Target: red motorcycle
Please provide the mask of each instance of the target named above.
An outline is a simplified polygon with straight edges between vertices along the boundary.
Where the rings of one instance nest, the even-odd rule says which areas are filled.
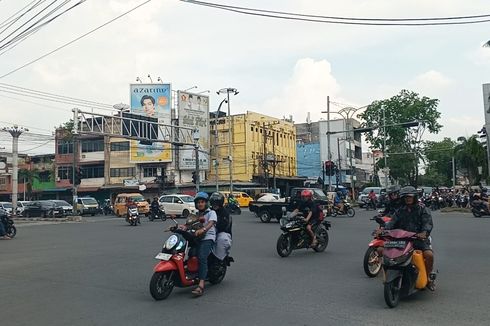
[[[378,248],[384,246],[384,241],[382,237],[376,235],[376,230],[371,234],[375,237],[369,244],[368,248],[364,256],[363,266],[365,272],[368,277],[376,277],[381,270],[382,266],[382,257],[379,256],[378,252]],[[370,219],[377,222],[379,226],[378,229],[384,227],[387,222],[391,221],[391,218],[387,216],[382,217],[380,216],[376,216]]]
[[[170,229],[173,233],[166,241],[161,252],[154,258],[161,261],[154,267],[154,272],[149,285],[151,295],[156,300],[164,300],[170,295],[174,287],[189,287],[198,285],[198,276],[199,264],[197,254],[197,250],[198,240],[195,235],[195,230],[184,226],[178,226],[177,222],[173,220],[177,225]],[[221,260],[211,253],[208,259],[208,281],[212,284],[219,284],[224,278],[228,267],[234,258],[228,256]]]

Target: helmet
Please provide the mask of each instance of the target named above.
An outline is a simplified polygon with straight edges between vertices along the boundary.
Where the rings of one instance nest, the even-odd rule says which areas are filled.
[[[387,188],[387,194],[389,195],[397,193],[399,193],[401,189],[402,188],[398,185],[393,185]]]
[[[216,192],[214,192],[209,198],[210,205],[212,206],[216,206],[223,207],[225,198],[223,194]]]
[[[301,197],[303,198],[312,199],[313,195],[312,191],[307,189],[301,191]]]
[[[194,198],[195,208],[198,209],[197,204],[199,200],[203,200],[207,202],[206,203],[209,201],[209,197],[207,193],[203,192],[198,192]]]
[[[418,194],[417,190],[412,186],[406,186],[402,188],[401,187],[400,194],[401,198],[403,198],[408,196],[412,196],[416,197]]]

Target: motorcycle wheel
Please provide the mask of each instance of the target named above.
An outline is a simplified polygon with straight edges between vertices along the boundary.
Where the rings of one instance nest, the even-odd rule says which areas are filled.
[[[390,308],[394,308],[398,305],[400,298],[400,290],[398,286],[399,282],[399,278],[387,283],[384,284],[384,296],[385,302],[388,306]]]
[[[355,215],[355,210],[353,208],[349,208],[347,211],[347,216],[350,217],[354,217]]]
[[[364,270],[367,276],[372,278],[377,276],[379,273],[382,267],[381,261],[377,252],[377,247],[369,247],[366,252],[364,258],[363,264]]]
[[[162,221],[166,221],[167,219],[166,214],[162,214],[161,213],[160,218]]]
[[[315,252],[321,252],[325,251],[328,245],[329,241],[328,231],[322,227],[321,227],[320,231],[317,235],[318,244],[317,246],[313,248]]]
[[[261,221],[261,222],[265,223],[269,223],[271,219],[271,215],[266,211],[265,210],[261,212],[260,211],[259,217]]]
[[[237,215],[241,215],[242,211],[241,212],[241,208],[238,207],[235,212]]]
[[[154,221],[154,219],[155,219],[153,214],[151,214],[148,216],[149,220],[150,221]]]
[[[6,235],[11,238],[14,238],[16,234],[16,227],[12,225],[13,226],[11,226],[7,229],[7,233]]]
[[[290,235],[281,234],[278,239],[276,248],[279,255],[279,256],[284,258],[289,256],[291,254],[292,250],[291,238]]]
[[[476,210],[473,210],[472,212],[475,218],[479,218],[483,216]]]
[[[218,284],[222,282],[226,274],[227,269],[226,265],[222,262],[220,262],[211,265],[208,271],[208,280],[211,284],[215,285]]]
[[[334,217],[338,216],[337,215],[337,210],[335,209],[334,208],[331,212],[331,216]]]
[[[156,300],[163,300],[167,298],[171,293],[174,287],[174,283],[172,279],[173,271],[166,272],[158,272],[154,273],[151,279],[149,287],[151,296]]]

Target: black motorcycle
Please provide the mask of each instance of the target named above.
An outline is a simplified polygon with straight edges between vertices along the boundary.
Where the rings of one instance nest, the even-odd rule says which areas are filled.
[[[228,210],[230,214],[235,215],[241,215],[241,209],[238,203],[230,203],[232,204],[228,204],[226,207]]]
[[[149,221],[153,221],[156,219],[161,219],[162,221],[166,221],[167,217],[166,216],[165,210],[160,207],[158,209],[156,208],[151,208],[148,217]]]
[[[307,249],[312,247],[310,245],[311,239],[306,229],[307,222],[306,224],[304,217],[300,214],[295,214],[291,213],[289,214],[284,213],[280,221],[280,225],[282,232],[277,241],[277,247],[276,245],[277,253],[282,257],[286,257],[290,255],[293,250],[300,249]],[[319,244],[311,249],[317,252],[323,252],[327,248],[329,239],[328,232],[331,226],[330,222],[324,220],[313,225],[313,231],[316,235]]]
[[[474,216],[474,217],[479,218],[485,216],[490,216],[490,211],[489,211],[487,206],[484,202],[480,201],[481,202],[475,201],[471,204],[472,208],[472,212]]]
[[[109,200],[106,200],[103,205],[102,208],[102,213],[105,215],[112,215],[114,214],[113,207],[110,202]]]
[[[343,200],[343,209],[341,210],[337,207],[336,206],[332,207],[331,216],[334,217],[335,217],[339,215],[346,215],[349,217],[354,217],[355,213],[355,211],[347,201]]]
[[[11,237],[9,238],[14,238],[16,234],[16,228],[14,225],[14,221],[6,214],[2,214],[4,215],[0,216],[0,223],[2,223],[4,227],[6,232],[6,236]]]

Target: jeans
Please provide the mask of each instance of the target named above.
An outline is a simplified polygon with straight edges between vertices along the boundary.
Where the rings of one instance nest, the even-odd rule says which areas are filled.
[[[212,240],[202,240],[199,244],[198,254],[199,266],[198,276],[200,280],[204,280],[207,278],[208,268],[208,256],[209,256],[214,245],[214,241]]]
[[[4,223],[4,219],[0,217],[0,237],[2,237],[6,235],[6,231],[3,221]]]

